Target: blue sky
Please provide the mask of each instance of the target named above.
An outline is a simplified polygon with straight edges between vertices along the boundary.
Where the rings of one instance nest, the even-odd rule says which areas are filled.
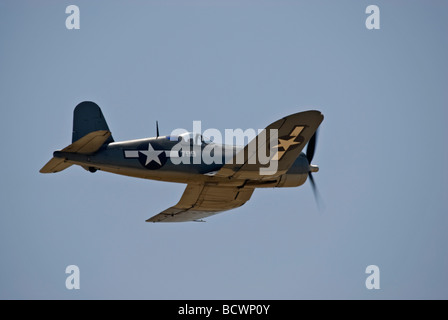
[[[448,67],[447,2],[438,1],[203,1],[1,1],[0,6],[0,78],[2,155],[1,162],[0,269],[0,299],[309,299],[448,299],[447,183],[448,179],[446,137]],[[73,108],[83,100],[95,101],[101,107],[116,141],[153,136],[157,119],[163,135],[177,128],[192,129],[193,120],[202,120],[202,128],[232,129],[263,128],[280,117],[314,108],[325,114],[314,161],[321,169],[314,177],[327,207],[323,213],[317,209],[309,182],[298,188],[256,190],[250,201],[240,208],[207,219],[207,223],[149,224],[144,220],[178,202],[185,185],[129,178],[101,172],[91,174],[76,166],[52,175],[42,175],[38,171],[51,157],[53,151],[70,145]],[[65,268],[73,263],[81,269],[81,290],[67,290]],[[374,264],[380,268],[381,290],[366,290],[366,266]],[[80,6],[80,30],[65,29],[66,7],[71,4]],[[365,8],[371,4],[379,5],[380,30],[367,30]]]

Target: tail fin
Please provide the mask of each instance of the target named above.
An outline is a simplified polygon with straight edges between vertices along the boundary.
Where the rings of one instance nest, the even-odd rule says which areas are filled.
[[[98,105],[92,102],[86,101],[79,104],[75,107],[74,114],[73,125],[72,144],[61,150],[61,152],[86,154],[92,154],[99,150],[104,144],[114,142],[102,112]],[[56,154],[60,152],[55,152],[53,158],[39,171],[42,173],[52,173],[64,170],[73,164],[68,162],[64,158]]]
[[[72,143],[75,142],[90,133],[101,130],[110,131],[105,119],[100,108],[95,102],[86,101],[78,104],[74,111],[73,126]],[[109,138],[104,142],[105,144],[110,143],[115,141],[110,135]]]

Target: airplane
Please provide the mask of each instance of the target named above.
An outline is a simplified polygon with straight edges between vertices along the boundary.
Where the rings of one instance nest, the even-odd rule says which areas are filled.
[[[215,214],[242,206],[249,200],[256,188],[276,188],[301,186],[309,178],[315,197],[317,190],[312,174],[319,170],[318,166],[311,164],[315,151],[317,130],[324,118],[320,111],[312,110],[292,114],[270,124],[245,146],[238,146],[219,144],[208,140],[200,134],[188,132],[178,135],[159,136],[158,122],[156,125],[156,137],[116,142],[113,138],[100,107],[95,102],[85,101],[78,104],[74,110],[72,144],[53,153],[53,157],[39,172],[44,173],[54,173],[59,172],[73,165],[78,165],[93,173],[99,170],[121,175],[146,179],[188,184],[179,202],[175,205],[146,220],[148,222],[173,222],[200,221]],[[223,160],[207,163],[198,157],[206,148],[213,149],[217,158]],[[259,153],[263,146],[266,157],[268,150],[272,151],[269,162],[263,161]],[[191,147],[186,151],[178,146]],[[306,154],[301,151],[307,145]],[[270,169],[274,163],[275,170]]]

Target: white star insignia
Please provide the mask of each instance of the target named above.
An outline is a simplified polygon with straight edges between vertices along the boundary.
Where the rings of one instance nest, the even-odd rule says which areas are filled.
[[[159,154],[160,154],[164,151],[162,150],[154,150],[150,142],[148,145],[148,150],[139,150],[139,152],[145,155],[146,155],[147,159],[146,160],[145,166],[149,164],[150,162],[154,161],[158,163],[160,165],[162,165],[160,160],[159,158]]]

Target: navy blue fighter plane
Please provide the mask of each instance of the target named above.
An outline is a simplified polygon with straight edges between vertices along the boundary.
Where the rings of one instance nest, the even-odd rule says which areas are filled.
[[[172,222],[199,221],[214,214],[239,207],[249,200],[255,188],[278,187],[296,187],[302,185],[309,178],[316,196],[316,188],[312,173],[318,171],[318,167],[311,164],[315,152],[316,140],[316,131],[323,120],[323,115],[318,111],[307,111],[289,115],[269,125],[244,147],[216,143],[208,140],[200,134],[186,133],[175,136],[159,136],[158,127],[156,137],[116,142],[113,138],[101,110],[97,104],[87,101],[77,105],[74,111],[72,144],[53,153],[53,157],[39,172],[44,173],[53,173],[61,171],[73,165],[78,165],[93,173],[99,170],[122,175],[147,179],[183,183],[187,184],[185,191],[177,204],[150,218],[147,222]],[[213,159],[221,161],[207,161],[204,152]],[[306,154],[301,151],[308,144]]]

